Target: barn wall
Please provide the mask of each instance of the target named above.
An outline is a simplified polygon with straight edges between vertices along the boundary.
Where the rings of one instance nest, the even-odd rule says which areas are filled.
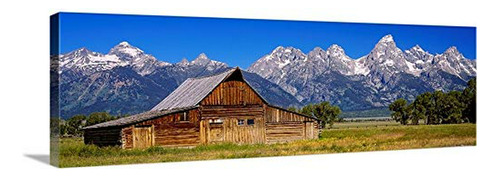
[[[242,81],[232,80],[234,81],[227,81],[223,82],[210,93],[201,103],[201,105],[263,105],[263,100],[251,89],[249,85]]]
[[[266,142],[269,143],[287,142],[292,141],[305,139],[304,128],[304,123],[302,122],[280,122],[278,123],[267,123],[266,126]]]
[[[249,105],[245,106],[203,106],[199,109],[201,110],[202,119],[215,118],[239,117],[243,116],[250,117],[263,117],[264,111],[264,110],[263,106],[257,105]]]
[[[201,107],[202,122],[200,124],[200,138],[202,143],[230,142],[239,143],[265,143],[265,121],[263,117],[264,111],[262,106],[258,105],[247,105],[245,106],[205,106]],[[238,120],[244,120],[246,124],[248,119],[252,119],[255,121],[255,125],[237,125]],[[222,120],[221,124],[214,123],[210,124],[210,120]]]
[[[240,144],[248,144],[265,143],[265,123],[262,117],[240,117],[238,118],[224,118],[222,124],[211,124],[208,119],[201,122],[201,141],[207,144],[225,142],[230,142]],[[238,120],[243,120],[246,122],[247,119],[253,119],[256,123],[253,125],[238,125]]]
[[[279,122],[296,122],[313,121],[317,121],[314,119],[312,119],[302,115],[288,111],[269,106],[265,106],[265,114],[266,122],[274,122],[272,123]]]
[[[265,143],[265,121],[263,117],[264,113],[263,105],[264,101],[252,89],[249,85],[241,80],[236,79],[223,82],[210,93],[207,97],[202,100],[200,109],[201,111],[200,136],[200,141],[205,144],[222,142],[245,143]],[[255,123],[254,125],[238,125],[238,120],[244,120],[245,122],[249,119],[254,119]],[[210,124],[210,120],[216,120],[219,119],[223,122],[219,124],[215,123]]]
[[[92,129],[84,130],[84,143],[87,144],[94,144],[98,146],[110,146],[121,145],[121,128],[119,127],[110,127],[112,128],[108,128]]]
[[[129,126],[122,129],[122,148],[126,149],[130,149],[133,148],[133,141],[132,136],[133,130],[133,126]]]
[[[192,110],[188,111],[189,121],[180,121],[183,113],[178,113],[166,115],[159,118],[154,119],[135,124],[127,127],[122,130],[123,137],[122,135],[123,148],[128,149],[133,148],[133,130],[135,126],[152,126],[154,146],[177,147],[194,146],[200,144],[199,133],[199,123],[200,119],[199,112],[196,108]]]
[[[319,136],[319,126],[317,121],[315,120],[299,114],[268,106],[264,106],[265,113],[266,127],[266,142],[269,143],[287,142],[292,141],[306,139],[317,139]],[[311,127],[307,127],[310,123],[314,129],[310,130]]]

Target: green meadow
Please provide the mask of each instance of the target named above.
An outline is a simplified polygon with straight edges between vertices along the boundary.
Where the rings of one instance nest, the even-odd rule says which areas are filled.
[[[399,125],[392,122],[363,122],[361,123],[341,123],[328,129],[323,129],[319,139],[313,140],[306,140],[277,144],[264,144],[242,145],[227,143],[220,144],[202,145],[191,148],[175,148],[153,147],[146,149],[123,150],[118,147],[99,147],[92,145],[84,145],[82,138],[61,138],[59,146],[59,166],[64,167],[71,167],[147,163],[203,160],[260,157],[334,153],[391,150],[461,146],[476,146],[476,124],[424,125]]]

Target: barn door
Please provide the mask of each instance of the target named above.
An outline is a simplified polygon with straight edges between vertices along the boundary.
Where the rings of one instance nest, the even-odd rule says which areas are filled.
[[[305,127],[304,131],[305,130],[304,135],[305,137],[303,138],[308,139],[314,139],[314,126],[313,122],[305,122]]]
[[[224,141],[224,135],[225,137],[224,130],[224,125],[222,121],[218,122],[214,122],[216,121],[209,123],[209,142],[213,143],[222,142]],[[220,120],[222,119],[217,119]]]
[[[153,142],[152,127],[150,126],[138,126],[133,128],[133,144],[134,148],[147,148],[153,146]]]

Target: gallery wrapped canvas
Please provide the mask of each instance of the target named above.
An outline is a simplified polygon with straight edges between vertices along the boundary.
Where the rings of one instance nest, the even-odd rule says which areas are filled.
[[[59,13],[51,16],[50,86],[51,92],[51,164],[60,167],[70,167],[237,158],[316,154],[476,145],[476,27],[464,27],[380,24],[238,19],[72,13]]]

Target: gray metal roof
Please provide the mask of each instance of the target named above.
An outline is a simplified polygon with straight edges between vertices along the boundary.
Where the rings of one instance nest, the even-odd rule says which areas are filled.
[[[110,121],[97,124],[85,127],[82,129],[91,129],[109,127],[119,126],[123,126],[132,124],[152,119],[165,115],[189,110],[196,108],[198,106],[191,106],[193,107],[175,108],[177,109],[163,110],[149,111],[142,113]]]
[[[158,110],[165,110],[178,108],[185,107],[196,106],[200,102],[213,90],[223,81],[228,77],[235,71],[240,69],[232,69],[225,72],[215,75],[203,77],[195,78],[190,78],[185,81],[176,89],[169,95],[157,105],[151,109],[151,111]]]

